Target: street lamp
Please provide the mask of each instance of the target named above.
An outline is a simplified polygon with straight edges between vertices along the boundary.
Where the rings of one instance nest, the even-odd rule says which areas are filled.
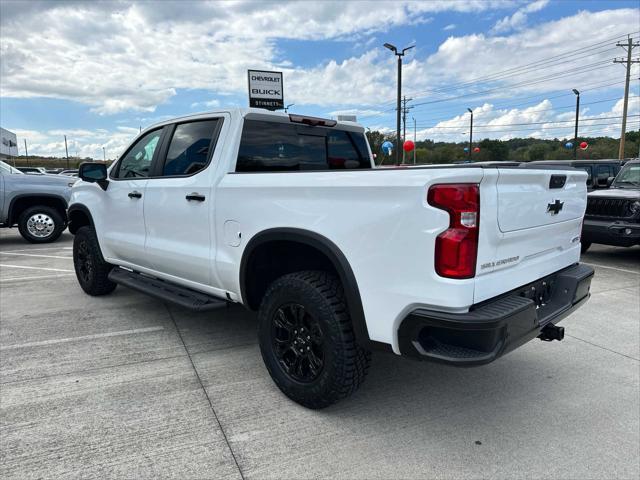
[[[467,109],[470,114],[470,128],[468,154],[469,161],[471,161],[472,150],[473,132],[473,113],[472,109],[468,108]]]
[[[293,104],[289,104],[285,106],[284,111],[286,113],[287,113],[289,108],[295,105],[296,104],[291,103]]]
[[[575,123],[575,127],[573,147],[574,156],[574,160],[577,159],[577,154],[578,132],[579,111],[580,99],[580,92],[576,89],[571,89],[576,96],[576,104]]]
[[[401,118],[401,94],[402,72],[402,58],[408,50],[415,47],[415,45],[410,46],[403,49],[399,52],[396,46],[389,43],[384,43],[384,47],[390,50],[398,57],[397,62],[397,128],[396,151],[396,165],[400,164],[401,140],[400,136]]]

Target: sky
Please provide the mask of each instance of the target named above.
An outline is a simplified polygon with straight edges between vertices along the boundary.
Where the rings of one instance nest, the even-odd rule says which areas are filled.
[[[163,120],[192,113],[248,105],[247,69],[283,71],[285,104],[293,104],[289,112],[325,117],[354,113],[365,127],[386,132],[395,131],[396,57],[382,45],[387,41],[401,48],[415,44],[403,59],[403,94],[412,99],[407,119],[407,137],[412,139],[415,123],[416,139],[463,142],[468,136],[469,108],[474,111],[474,138],[572,138],[575,113],[574,87],[581,92],[581,133],[586,136],[620,136],[625,67],[612,61],[627,55],[616,43],[640,38],[640,11],[637,1],[537,0],[307,1],[150,2],[12,1],[0,0],[0,125],[16,133],[21,154],[26,139],[30,155],[65,156],[63,135],[67,136],[70,156],[101,158],[117,158],[142,129]],[[640,128],[640,64],[633,65],[627,130]],[[634,58],[640,57],[640,46],[634,50]]]

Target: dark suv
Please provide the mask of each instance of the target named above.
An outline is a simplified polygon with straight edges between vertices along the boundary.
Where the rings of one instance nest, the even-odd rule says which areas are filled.
[[[640,244],[640,160],[633,160],[625,164],[613,181],[609,180],[611,187],[607,190],[589,192],[581,239],[583,253],[594,243],[627,247]]]
[[[616,176],[627,160],[610,159],[612,160],[550,160],[529,162],[533,164],[555,166],[568,166],[584,170],[588,173],[587,186],[588,191],[599,189],[605,189],[609,187],[608,178]]]

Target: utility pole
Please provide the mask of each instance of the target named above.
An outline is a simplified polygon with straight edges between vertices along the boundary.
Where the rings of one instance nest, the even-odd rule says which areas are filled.
[[[64,135],[65,147],[66,154],[66,158],[67,170],[69,167],[69,159],[67,143],[67,139],[66,135]]]
[[[411,98],[407,99],[405,95],[402,101],[402,111],[403,131],[402,142],[403,144],[406,139],[406,117],[409,110],[413,108],[413,106],[407,107],[408,101],[409,103],[412,99]],[[403,147],[403,159],[403,163],[405,163],[405,152]]]
[[[576,96],[576,102],[575,123],[575,127],[573,144],[573,148],[574,160],[578,159],[577,158],[577,153],[578,133],[579,115],[580,97],[580,93],[577,89],[573,89],[573,92]]]
[[[401,123],[401,96],[402,74],[402,58],[407,50],[415,47],[415,45],[410,46],[405,48],[399,52],[397,48],[393,45],[386,42],[383,46],[393,52],[398,57],[397,62],[397,104],[396,111],[397,109],[396,153],[396,165],[400,164],[400,151],[402,147],[400,137],[401,129],[400,131]]]
[[[105,147],[102,147],[103,151],[103,161],[106,162],[106,154]]]
[[[626,64],[626,76],[624,98],[623,110],[622,127],[619,148],[619,158],[620,160],[624,159],[625,150],[626,123],[628,108],[628,101],[631,65],[634,63],[640,63],[640,58],[632,59],[632,54],[633,48],[640,46],[640,43],[636,42],[634,44],[632,37],[629,37],[627,43],[617,43],[616,45],[626,50],[627,54],[626,60],[623,58],[614,58],[613,62],[615,63]]]
[[[25,155],[27,163],[27,166],[29,166],[29,162],[27,146],[26,137],[24,140],[25,151]]]
[[[412,117],[414,125],[414,140],[413,159],[413,163],[415,166],[416,162],[416,139],[416,121],[415,117]]]
[[[470,114],[470,135],[469,139],[468,156],[468,160],[471,161],[472,152],[473,134],[473,111],[471,108],[467,108],[467,109]]]

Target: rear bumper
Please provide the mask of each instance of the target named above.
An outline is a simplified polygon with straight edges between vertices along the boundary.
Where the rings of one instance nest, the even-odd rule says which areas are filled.
[[[596,220],[585,218],[581,238],[583,242],[599,243],[608,245],[629,247],[640,243],[640,223],[634,223],[622,221],[608,221]]]
[[[581,306],[588,298],[593,269],[583,264],[577,264],[500,296],[473,306],[468,313],[455,314],[422,309],[413,310],[401,323],[398,333],[400,354],[416,358],[459,366],[471,366],[489,363],[538,336],[544,327],[558,322]]]

